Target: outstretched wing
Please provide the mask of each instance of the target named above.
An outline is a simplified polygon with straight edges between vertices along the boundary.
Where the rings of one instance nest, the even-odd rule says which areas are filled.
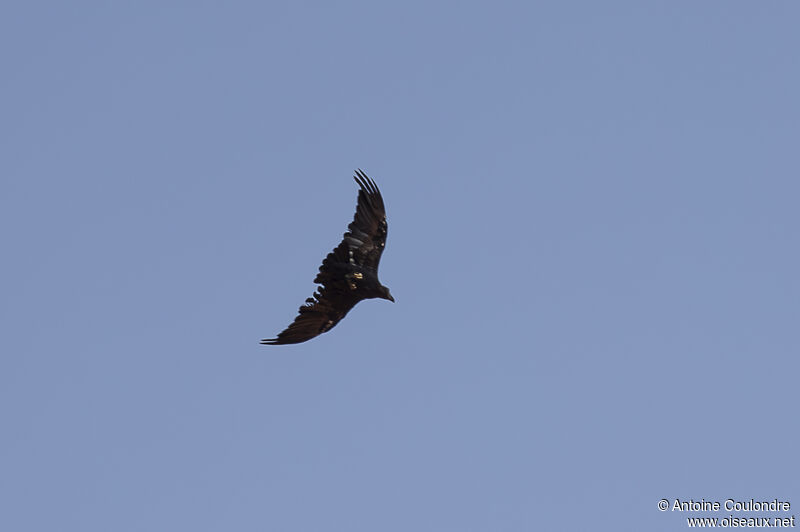
[[[270,345],[291,344],[305,342],[333,328],[353,307],[359,300],[347,284],[347,279],[343,272],[348,259],[348,248],[343,241],[339,246],[330,253],[323,262],[314,282],[322,285],[306,303],[299,308],[299,313],[294,322],[290,325],[275,338],[261,340],[261,344]]]
[[[292,324],[274,338],[261,340],[260,344],[269,345],[292,344],[304,342],[313,338],[331,329],[344,317],[354,304],[345,308],[329,301],[308,298],[306,304],[300,307],[299,314]]]
[[[359,191],[357,208],[353,222],[349,224],[348,231],[344,235],[343,243],[346,243],[356,264],[371,268],[377,272],[380,259],[385,246],[388,228],[383,200],[377,185],[364,172],[358,169],[354,178],[361,188]]]

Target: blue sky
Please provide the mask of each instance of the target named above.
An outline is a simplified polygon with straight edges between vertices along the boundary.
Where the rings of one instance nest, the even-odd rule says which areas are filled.
[[[800,84],[796,3],[725,2],[340,2],[6,3],[0,10],[0,55],[3,65],[0,176],[0,233],[3,245],[0,309],[4,341],[0,381],[2,529],[91,531],[194,530],[371,531],[684,530],[687,513],[657,511],[659,499],[786,500],[799,506],[797,413],[800,340],[799,166]],[[365,170],[383,191],[390,224],[380,275],[398,302],[362,302],[332,332],[298,346],[259,346],[289,323],[307,296],[321,259],[338,243],[355,210],[357,166]]]

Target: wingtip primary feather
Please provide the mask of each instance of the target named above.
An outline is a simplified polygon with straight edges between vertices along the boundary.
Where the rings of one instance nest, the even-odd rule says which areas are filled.
[[[373,180],[366,175],[359,167],[354,176],[354,180],[359,184],[361,188],[365,190],[369,194],[378,194],[379,190]]]

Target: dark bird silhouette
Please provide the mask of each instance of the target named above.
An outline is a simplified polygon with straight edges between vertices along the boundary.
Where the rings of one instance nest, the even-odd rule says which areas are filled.
[[[330,330],[360,301],[377,297],[395,302],[388,289],[378,280],[378,266],[385,244],[388,228],[383,200],[377,185],[359,169],[353,179],[360,185],[357,207],[353,222],[349,225],[341,243],[324,259],[314,282],[322,285],[299,309],[299,314],[291,324],[275,338],[262,340],[261,344],[272,345],[302,343]]]

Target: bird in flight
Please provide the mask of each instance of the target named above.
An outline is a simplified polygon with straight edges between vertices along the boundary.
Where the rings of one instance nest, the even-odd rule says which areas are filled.
[[[324,259],[314,282],[321,285],[299,310],[299,314],[289,326],[274,338],[261,340],[260,344],[269,345],[293,344],[307,341],[331,329],[361,300],[375,298],[394,300],[388,288],[382,285],[378,279],[378,266],[385,244],[388,228],[383,200],[377,184],[359,169],[353,177],[360,187],[354,221],[350,223],[341,243]]]

